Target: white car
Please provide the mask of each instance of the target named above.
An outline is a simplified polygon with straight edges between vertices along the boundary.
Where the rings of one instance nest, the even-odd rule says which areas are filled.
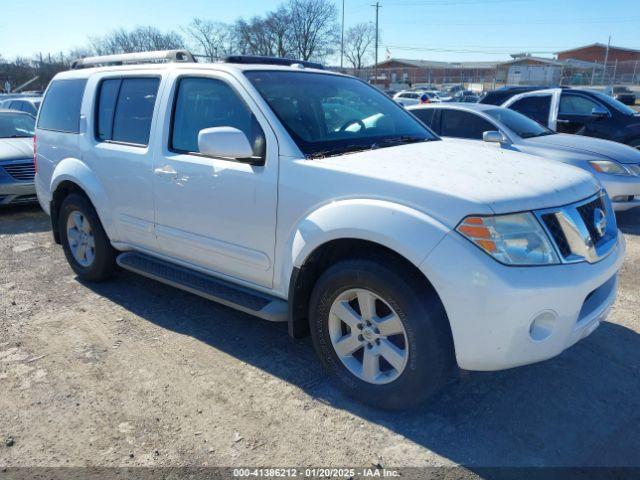
[[[396,93],[392,98],[401,105],[406,106],[425,104],[433,102],[439,102],[441,101],[437,94],[433,91],[421,90],[406,90]]]
[[[612,201],[614,210],[623,211],[640,206],[640,151],[624,144],[590,137],[566,134],[559,134],[541,125],[537,122],[513,110],[486,104],[438,104],[407,107],[413,114],[440,135],[444,137],[493,142],[497,143],[504,149],[526,153],[553,160],[564,162],[584,169],[596,176],[605,188]]]
[[[96,57],[75,63],[75,69],[58,74],[49,85],[37,122],[37,192],[41,205],[51,216],[53,233],[78,277],[89,282],[110,278],[118,266],[271,321],[287,322],[293,338],[310,334],[323,366],[347,393],[367,403],[386,408],[402,408],[424,401],[442,386],[456,366],[470,370],[500,370],[551,358],[591,333],[605,319],[617,294],[617,275],[625,255],[625,239],[619,234],[609,199],[593,176],[573,167],[512,152],[441,140],[407,111],[377,89],[357,79],[291,60],[235,56],[216,64],[196,64],[186,51]],[[337,121],[337,111],[349,115]]]

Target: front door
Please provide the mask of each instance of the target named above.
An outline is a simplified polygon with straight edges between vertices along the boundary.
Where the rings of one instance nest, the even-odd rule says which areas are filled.
[[[611,116],[608,110],[601,104],[586,96],[577,93],[563,92],[560,99],[557,123],[557,131],[563,133],[596,136],[593,132],[594,131],[593,124]]]
[[[154,164],[155,231],[161,250],[165,255],[217,273],[266,287],[272,286],[276,220],[278,157],[277,143],[273,132],[255,104],[236,79],[225,73],[203,75],[195,71],[193,75],[181,73],[176,75],[163,101],[165,111],[173,112],[166,119]],[[254,164],[231,158],[214,158],[200,154],[198,148],[198,132],[206,127],[235,127],[246,134],[254,150]]]

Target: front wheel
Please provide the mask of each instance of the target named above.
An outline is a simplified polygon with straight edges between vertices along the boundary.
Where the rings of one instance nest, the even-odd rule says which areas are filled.
[[[319,279],[312,294],[310,305],[310,324],[314,346],[325,368],[347,394],[373,406],[390,409],[401,409],[417,405],[436,393],[446,381],[454,364],[451,337],[445,312],[435,292],[412,275],[389,266],[390,262],[367,260],[348,260],[333,265]]]
[[[117,268],[116,261],[116,250],[112,247],[95,210],[87,198],[80,194],[72,193],[64,199],[61,205],[58,224],[60,237],[64,252],[68,262],[74,271],[81,279],[91,281],[102,281],[113,275]]]

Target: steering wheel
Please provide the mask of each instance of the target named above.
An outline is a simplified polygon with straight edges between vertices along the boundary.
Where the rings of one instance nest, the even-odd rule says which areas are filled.
[[[346,131],[346,129],[350,126],[354,124],[358,124],[361,127],[360,130],[366,130],[366,126],[361,119],[351,119],[343,124],[338,131],[342,132]]]

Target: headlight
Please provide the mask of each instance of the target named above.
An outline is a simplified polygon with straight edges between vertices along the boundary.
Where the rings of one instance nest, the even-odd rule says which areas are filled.
[[[631,172],[622,165],[616,162],[610,161],[589,161],[589,163],[594,170],[600,173],[612,174],[617,175],[631,175]]]
[[[546,233],[532,212],[484,217],[476,216],[466,217],[455,229],[461,234],[499,262],[510,265],[545,265],[561,263]]]

